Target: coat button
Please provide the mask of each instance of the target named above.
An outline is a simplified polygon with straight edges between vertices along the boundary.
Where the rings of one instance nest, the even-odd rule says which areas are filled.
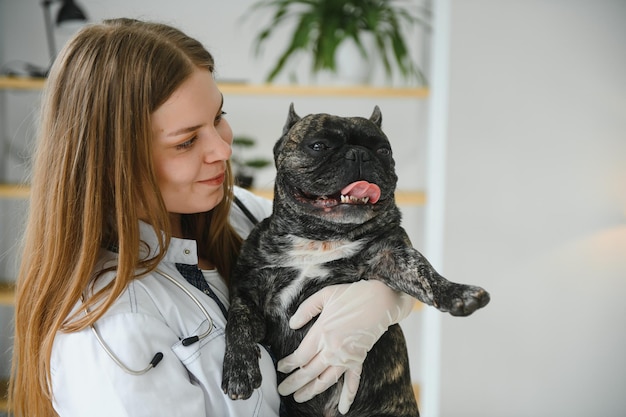
[[[192,252],[188,249],[184,249],[184,254],[186,255],[188,255]]]

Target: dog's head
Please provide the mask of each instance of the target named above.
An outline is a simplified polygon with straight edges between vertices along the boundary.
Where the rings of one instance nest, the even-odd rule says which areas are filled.
[[[312,114],[301,118],[296,113],[292,103],[282,136],[273,148],[277,171],[275,200],[278,205],[300,215],[307,215],[338,224],[361,224],[373,218],[380,212],[394,205],[394,195],[397,179],[390,143],[381,129],[382,115],[377,105],[369,119],[361,117],[342,117],[326,114]]]

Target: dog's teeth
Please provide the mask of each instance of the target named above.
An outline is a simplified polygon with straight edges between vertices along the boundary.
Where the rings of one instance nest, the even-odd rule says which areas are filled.
[[[341,195],[340,198],[341,203],[352,204],[365,204],[369,201],[369,197],[368,196],[360,198],[355,197],[353,196],[349,196]]]

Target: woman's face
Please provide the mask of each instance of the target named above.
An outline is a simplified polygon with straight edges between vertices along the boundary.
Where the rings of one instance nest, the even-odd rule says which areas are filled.
[[[202,69],[197,69],[152,115],[153,149],[153,157],[158,184],[168,212],[188,214],[209,211],[223,199],[226,162],[231,156],[232,132],[228,123],[223,117],[223,98],[210,72]]]

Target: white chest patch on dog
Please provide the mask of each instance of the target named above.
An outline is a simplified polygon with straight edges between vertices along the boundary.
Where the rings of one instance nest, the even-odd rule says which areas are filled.
[[[291,249],[284,253],[283,266],[294,268],[299,271],[298,276],[290,283],[288,287],[283,289],[280,295],[280,303],[286,308],[300,291],[305,282],[312,279],[322,280],[328,277],[328,271],[324,266],[326,263],[344,258],[348,258],[361,251],[367,240],[349,241],[345,240],[329,241],[317,241],[291,235],[289,237],[292,244]]]

